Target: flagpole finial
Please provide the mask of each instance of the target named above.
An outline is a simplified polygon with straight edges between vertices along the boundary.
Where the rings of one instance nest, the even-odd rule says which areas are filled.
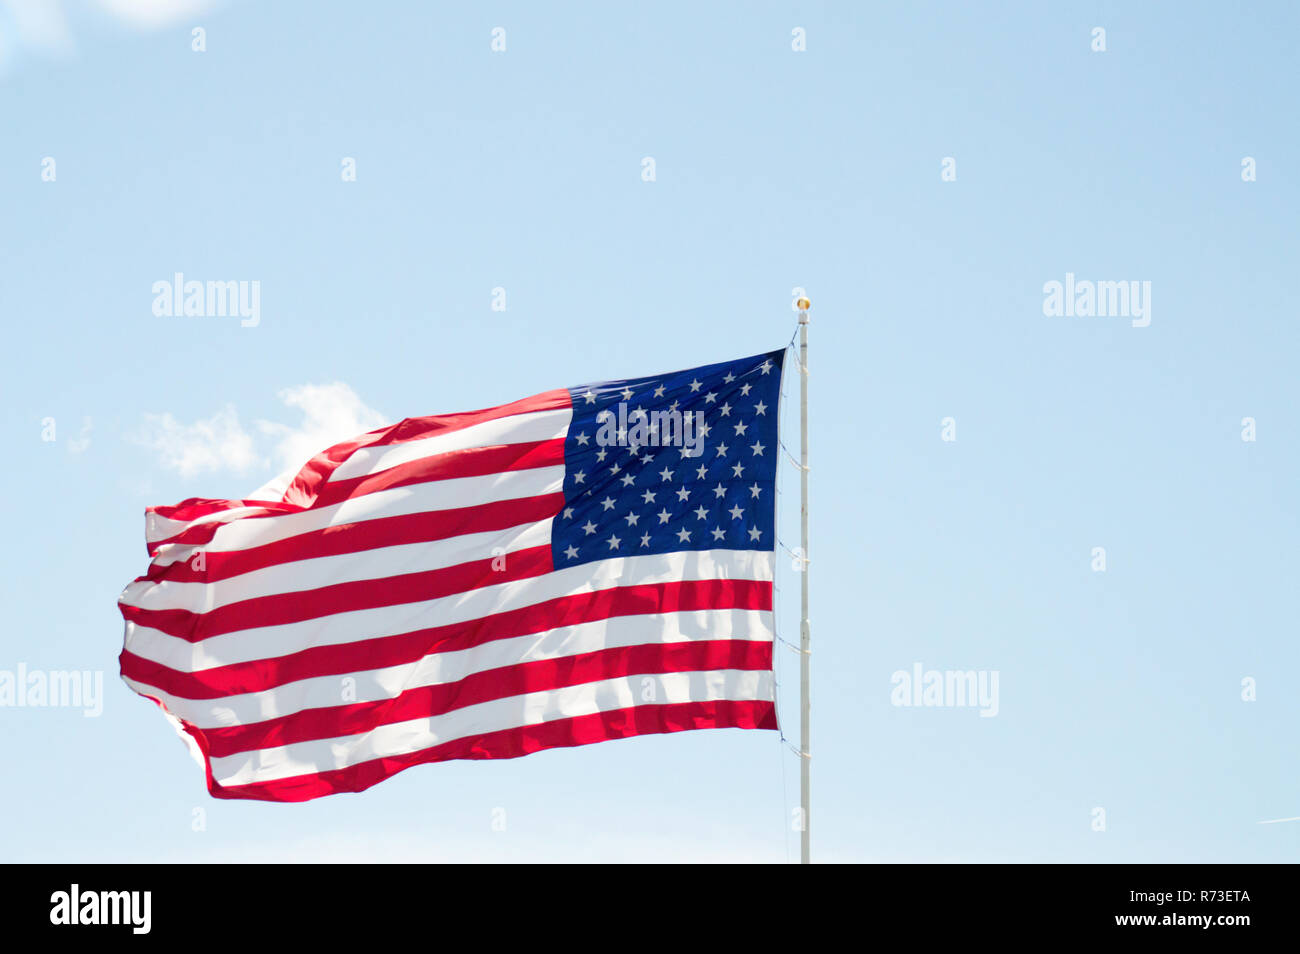
[[[796,305],[799,311],[799,321],[802,325],[808,323],[808,318],[807,313],[811,306],[810,300],[806,297],[801,297],[796,300]]]

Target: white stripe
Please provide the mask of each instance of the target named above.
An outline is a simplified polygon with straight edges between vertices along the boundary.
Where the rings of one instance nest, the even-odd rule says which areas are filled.
[[[170,538],[195,525],[232,520],[254,512],[259,512],[265,508],[253,506],[241,506],[207,514],[189,521],[184,521],[166,517],[154,512],[146,513],[146,542],[151,544],[159,540]]]
[[[770,582],[773,578],[773,551],[737,550],[684,551],[607,560],[560,569],[538,577],[498,584],[437,599],[342,613],[291,624],[255,628],[222,634],[194,643],[128,621],[124,648],[132,653],[174,669],[187,672],[281,656],[316,646],[335,645],[472,620],[563,596],[625,586],[684,580],[742,579]]]
[[[773,686],[771,671],[717,670],[623,677],[500,699],[465,707],[443,715],[380,726],[361,734],[298,743],[210,760],[213,776],[221,785],[238,785],[317,773],[379,758],[417,751],[452,740],[640,705],[651,688],[655,705],[724,700],[771,701]]]
[[[523,413],[491,420],[432,437],[401,443],[360,448],[354,452],[334,470],[329,479],[334,482],[380,472],[403,463],[456,450],[547,440],[565,436],[572,414],[572,408]]]
[[[456,450],[544,440],[565,436],[572,413],[571,408],[512,415],[425,439],[398,444],[358,448],[330,474],[329,482],[380,472],[402,463]],[[242,506],[207,514],[189,521],[178,520],[149,512],[146,518],[146,542],[151,543],[172,537],[193,526],[230,521],[264,508],[254,506]]]
[[[564,466],[558,465],[478,476],[431,481],[366,494],[336,504],[293,513],[243,520],[220,527],[209,543],[198,545],[168,544],[161,548],[152,563],[163,565],[189,559],[200,550],[210,553],[243,550],[329,527],[391,517],[473,506],[491,502],[535,497],[559,492],[563,487]]]
[[[159,698],[173,714],[200,728],[213,728],[256,723],[309,709],[329,708],[347,704],[392,699],[408,689],[458,682],[470,675],[508,666],[622,647],[714,640],[773,642],[771,612],[758,610],[718,609],[613,617],[511,638],[494,640],[468,649],[431,654],[411,663],[348,673],[350,693],[345,701],[342,694],[343,674],[302,679],[264,691],[197,700],[174,696],[144,682],[126,679],[137,692]]]
[[[462,535],[426,542],[390,546],[273,565],[212,583],[137,580],[127,586],[119,601],[146,610],[183,609],[200,613],[253,598],[310,590],[330,585],[366,580],[380,580],[394,576],[449,567],[470,561],[508,555],[522,549],[551,545],[551,522],[550,518],[509,528]]]

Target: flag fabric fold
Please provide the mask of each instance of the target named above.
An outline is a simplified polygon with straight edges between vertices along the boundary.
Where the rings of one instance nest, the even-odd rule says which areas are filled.
[[[293,801],[364,789],[412,765],[454,759],[512,758],[549,748],[700,728],[775,729],[772,604],[779,407],[784,350],[667,374],[560,389],[481,411],[407,419],[328,448],[309,461],[274,499],[192,499],[145,513],[149,567],[118,598],[126,626],[120,673],[130,688],[157,703],[189,739],[214,797]]]

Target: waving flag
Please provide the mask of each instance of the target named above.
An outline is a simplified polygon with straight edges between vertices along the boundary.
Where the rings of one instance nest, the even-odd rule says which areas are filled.
[[[404,420],[320,452],[271,500],[191,500],[146,511],[149,570],[126,587],[118,602],[126,623],[120,672],[129,686],[158,704],[191,741],[215,797],[294,801],[366,788],[412,765],[451,759],[510,758],[549,748],[693,728],[776,728],[772,665],[777,425],[783,350],[664,375],[557,390],[481,411]]]

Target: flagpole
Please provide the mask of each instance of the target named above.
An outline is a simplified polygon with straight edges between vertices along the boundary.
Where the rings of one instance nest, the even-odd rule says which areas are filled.
[[[811,738],[810,731],[810,640],[808,563],[809,559],[808,450],[808,382],[807,341],[809,298],[798,299],[800,344],[801,424],[801,553],[802,560],[801,591],[801,634],[800,639],[801,659],[801,812],[802,816],[801,851],[801,864],[809,864],[811,860],[810,787]]]

